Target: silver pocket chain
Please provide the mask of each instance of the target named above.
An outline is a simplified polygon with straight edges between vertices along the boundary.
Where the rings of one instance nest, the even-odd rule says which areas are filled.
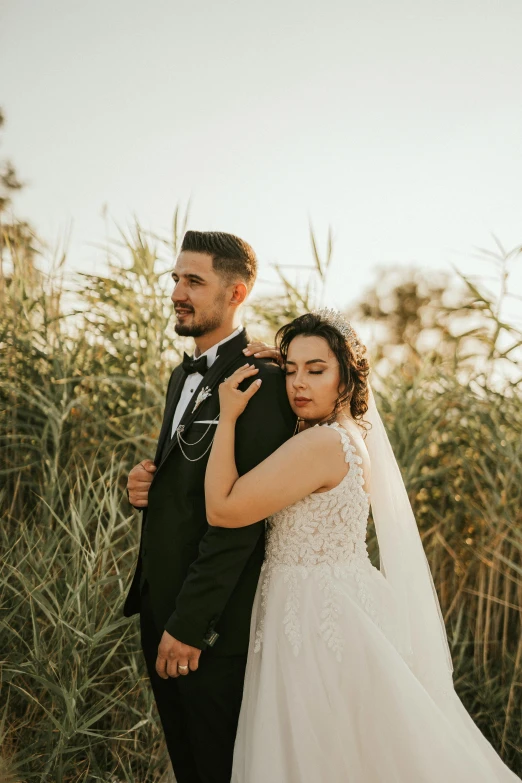
[[[182,443],[186,446],[194,446],[199,444],[206,436],[210,430],[210,428],[218,425],[214,424],[219,420],[219,413],[216,418],[208,426],[206,430],[198,440],[191,443],[188,442],[181,436],[185,429],[185,425],[178,425],[176,432],[180,449],[186,460],[190,462],[196,462],[202,459],[208,453],[212,446],[215,438],[215,432],[208,446],[202,454],[195,458],[190,458],[183,449]]]

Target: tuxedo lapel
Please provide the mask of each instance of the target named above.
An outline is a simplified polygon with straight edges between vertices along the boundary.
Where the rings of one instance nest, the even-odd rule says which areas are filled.
[[[229,368],[237,362],[238,357],[249,341],[247,333],[243,330],[238,336],[220,346],[216,359],[204,376],[195,391],[179,423],[178,427],[188,428],[197,417],[199,405],[196,409],[196,403],[198,396],[204,389],[209,391],[208,397],[215,394],[217,386]],[[172,438],[168,447],[164,452],[159,467],[164,463],[171,451],[179,445],[177,435]],[[169,421],[171,426],[177,402],[181,393],[181,388],[172,409],[169,405]],[[157,455],[161,454],[159,443]],[[187,376],[182,372],[183,379]],[[160,442],[164,444],[164,439]]]
[[[164,417],[159,437],[154,461],[157,467],[159,464],[160,458],[165,441],[170,438],[174,414],[179,401],[185,380],[187,376],[183,370],[180,364],[174,371],[173,377],[171,383],[171,388],[167,397]]]

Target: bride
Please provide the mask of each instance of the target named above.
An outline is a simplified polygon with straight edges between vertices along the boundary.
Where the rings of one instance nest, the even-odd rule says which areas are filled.
[[[246,365],[220,385],[220,417],[207,469],[205,488],[209,524],[235,528],[267,519],[267,550],[253,610],[244,693],[234,755],[232,783],[484,783],[518,781],[474,724],[453,689],[450,657],[439,605],[408,497],[368,382],[369,367],[364,348],[350,325],[337,312],[325,310],[299,317],[278,331],[277,342],[284,366],[290,403],[302,421],[302,430],[248,474],[238,477],[234,452],[235,422],[259,387],[255,367]],[[370,565],[365,542],[370,504],[377,532],[381,561],[380,570]]]

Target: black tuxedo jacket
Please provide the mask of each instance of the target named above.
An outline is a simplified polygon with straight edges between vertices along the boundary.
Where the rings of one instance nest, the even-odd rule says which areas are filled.
[[[245,653],[248,647],[251,610],[264,554],[264,521],[238,529],[213,528],[207,524],[204,491],[204,480],[210,445],[216,425],[205,423],[216,419],[219,412],[218,385],[248,360],[242,352],[249,339],[243,330],[239,335],[220,346],[215,362],[203,377],[180,422],[183,441],[170,437],[173,417],[186,377],[181,365],[174,370],[169,381],[164,416],[155,459],[157,467],[148,493],[148,507],[143,511],[142,532],[137,566],[124,608],[125,615],[129,616],[140,611],[140,587],[145,578],[149,586],[151,604],[158,628],[164,628],[178,640],[201,649],[212,648],[212,654],[228,655]],[[288,402],[283,373],[275,363],[249,358],[259,369],[259,373],[247,381],[245,387],[256,378],[262,378],[262,385],[238,420],[236,428],[236,464],[240,475],[248,472],[272,453],[293,434],[296,420]],[[202,389],[209,394],[196,408],[196,401]]]

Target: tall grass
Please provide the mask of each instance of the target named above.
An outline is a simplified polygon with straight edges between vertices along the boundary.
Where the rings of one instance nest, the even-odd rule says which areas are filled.
[[[5,778],[22,781],[128,781],[147,783],[160,780],[168,764],[140,653],[136,621],[122,618],[122,604],[136,555],[140,520],[127,504],[123,492],[127,471],[137,460],[152,453],[161,418],[166,380],[177,354],[169,323],[168,272],[183,222],[178,215],[173,242],[154,241],[138,228],[120,238],[119,259],[112,255],[106,276],[84,276],[71,295],[59,267],[50,278],[31,266],[19,248],[11,248],[12,270],[0,286],[1,399],[0,442],[2,451],[0,605],[2,610],[0,731]],[[522,773],[522,536],[521,529],[522,459],[522,396],[516,383],[504,389],[490,383],[488,373],[462,375],[457,364],[442,352],[422,359],[415,372],[403,372],[400,366],[380,380],[379,403],[409,490],[441,600],[454,659],[456,689],[484,733],[518,774]],[[301,290],[290,283],[284,269],[281,298],[254,302],[248,318],[264,336],[317,300],[317,289]],[[314,245],[317,280],[325,278],[331,246],[324,262]],[[376,556],[375,539],[369,536],[370,551]]]

